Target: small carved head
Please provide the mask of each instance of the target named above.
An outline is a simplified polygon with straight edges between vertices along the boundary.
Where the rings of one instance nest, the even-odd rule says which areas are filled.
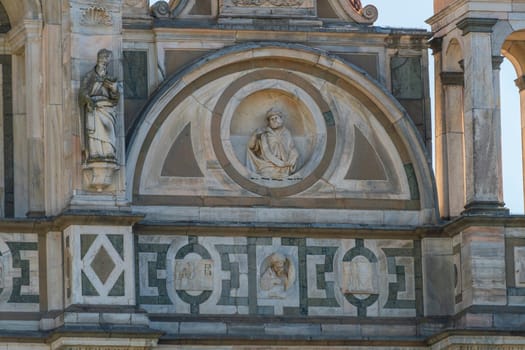
[[[285,256],[279,253],[273,253],[269,258],[269,265],[278,277],[287,277],[289,267],[289,263]]]
[[[277,129],[283,126],[284,122],[284,114],[279,110],[271,108],[266,114],[266,118],[268,126],[269,126],[273,129]]]
[[[111,59],[112,55],[112,51],[106,49],[102,49],[98,51],[97,56],[97,63],[103,64],[107,65]]]

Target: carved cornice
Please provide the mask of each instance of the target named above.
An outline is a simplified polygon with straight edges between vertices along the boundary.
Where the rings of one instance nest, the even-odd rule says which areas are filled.
[[[455,25],[459,28],[458,29],[462,30],[462,34],[465,35],[472,32],[481,33],[492,33],[494,25],[496,24],[498,20],[493,18],[464,18],[459,22]]]

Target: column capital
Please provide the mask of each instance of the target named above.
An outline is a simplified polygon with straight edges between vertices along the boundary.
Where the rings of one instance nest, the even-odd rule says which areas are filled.
[[[457,28],[461,30],[463,35],[467,35],[467,34],[472,32],[483,33],[492,33],[494,25],[497,23],[498,19],[492,18],[464,18],[456,24]]]
[[[522,76],[518,78],[514,81],[520,92],[524,90],[525,90],[525,75],[522,75]]]
[[[502,64],[504,60],[504,56],[496,55],[498,56],[492,56],[492,65],[494,70],[499,70],[501,65]]]

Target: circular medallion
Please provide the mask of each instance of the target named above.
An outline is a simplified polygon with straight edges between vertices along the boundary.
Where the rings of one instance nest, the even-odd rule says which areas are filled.
[[[335,127],[332,113],[317,89],[305,79],[289,72],[272,69],[266,69],[249,73],[238,79],[225,89],[218,101],[213,112],[211,135],[213,146],[220,164],[227,174],[242,187],[250,191],[264,196],[279,197],[289,196],[307,189],[319,180],[331,161],[335,146]]]

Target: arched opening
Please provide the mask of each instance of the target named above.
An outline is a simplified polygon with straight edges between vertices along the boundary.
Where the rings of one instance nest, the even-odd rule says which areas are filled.
[[[506,205],[512,214],[524,214],[523,186],[523,170],[520,161],[522,157],[521,144],[520,97],[514,81],[516,76],[516,73],[510,61],[505,59],[501,67],[501,104],[502,126],[502,145],[504,197]]]
[[[508,36],[502,47],[502,53],[506,58],[501,66],[501,73],[500,77],[501,85],[502,144],[504,197],[506,205],[510,210],[512,214],[524,214],[523,179],[523,167],[525,164],[523,159],[524,129],[523,117],[525,114],[525,31],[517,31]]]

